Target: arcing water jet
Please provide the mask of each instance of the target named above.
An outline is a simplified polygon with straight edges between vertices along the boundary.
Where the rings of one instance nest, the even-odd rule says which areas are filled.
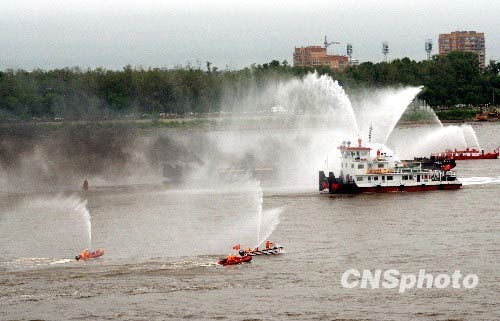
[[[363,133],[362,137],[364,141],[368,141],[368,131],[371,126],[372,130],[371,142],[385,144],[408,105],[413,101],[417,94],[421,91],[422,87],[408,87],[400,89],[388,89],[376,90],[365,93],[360,97],[354,100],[354,110],[359,127]]]

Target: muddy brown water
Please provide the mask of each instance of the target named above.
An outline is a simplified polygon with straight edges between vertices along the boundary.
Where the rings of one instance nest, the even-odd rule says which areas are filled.
[[[215,264],[218,258],[231,250],[232,242],[240,235],[251,243],[255,233],[255,204],[259,197],[254,191],[238,192],[235,187],[223,190],[175,189],[158,182],[135,184],[94,186],[86,193],[70,190],[0,192],[0,320],[97,320],[112,319],[135,320],[346,320],[500,320],[499,294],[500,290],[500,160],[459,161],[456,171],[467,183],[461,190],[411,193],[333,196],[319,194],[313,186],[284,186],[277,184],[264,184],[264,209],[283,208],[280,221],[271,238],[285,247],[287,253],[276,256],[255,257],[250,264],[222,267]],[[396,269],[405,273],[417,273],[421,269],[434,274],[460,272],[477,274],[480,282],[475,289],[411,289],[402,294],[395,289],[344,289],[340,282],[343,272],[350,269]],[[92,216],[92,247],[107,249],[102,258],[85,262],[75,262],[70,259],[86,245],[86,232],[77,206],[82,199],[88,199],[87,207]],[[499,125],[481,124],[474,126],[482,145],[500,143]]]

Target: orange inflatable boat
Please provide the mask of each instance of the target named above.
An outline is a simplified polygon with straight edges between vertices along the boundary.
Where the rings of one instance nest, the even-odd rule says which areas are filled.
[[[252,260],[252,256],[248,255],[240,256],[234,255],[232,255],[220,260],[218,263],[219,264],[223,266],[230,265],[234,265],[246,262],[250,262]]]
[[[91,252],[90,252],[87,250],[85,250],[81,253],[75,257],[75,260],[85,260],[94,259],[104,255],[104,250],[102,249],[98,249],[98,250]]]

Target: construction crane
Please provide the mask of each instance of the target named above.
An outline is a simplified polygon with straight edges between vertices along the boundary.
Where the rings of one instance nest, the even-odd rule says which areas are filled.
[[[327,41],[327,37],[325,34],[324,43],[325,48],[328,48],[330,45],[335,44],[340,44],[340,42],[329,42]]]

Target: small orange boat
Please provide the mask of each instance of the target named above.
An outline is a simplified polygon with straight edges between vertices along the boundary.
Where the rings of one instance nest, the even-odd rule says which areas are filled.
[[[98,250],[91,252],[90,252],[87,250],[84,251],[75,257],[75,260],[84,260],[94,259],[100,257],[104,255],[104,250],[102,249],[98,249]]]
[[[253,258],[249,255],[241,256],[233,255],[231,255],[226,258],[221,260],[218,262],[217,263],[223,266],[230,265],[234,265],[246,262],[250,262],[252,259]]]
[[[488,121],[488,114],[477,113],[476,116],[476,120],[479,121]]]

